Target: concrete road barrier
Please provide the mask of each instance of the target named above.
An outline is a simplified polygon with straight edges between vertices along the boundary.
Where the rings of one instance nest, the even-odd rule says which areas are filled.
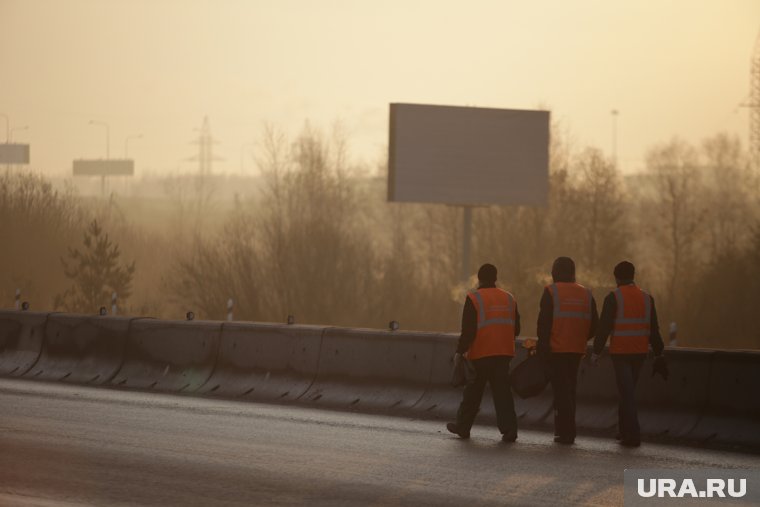
[[[636,395],[641,430],[643,435],[687,437],[698,422],[707,397],[707,384],[710,373],[711,352],[687,349],[667,350],[670,372],[668,381],[652,376],[652,359],[647,359],[642,367]],[[618,419],[618,394],[614,370],[610,356],[605,353],[596,365],[591,365],[586,359],[582,360],[579,370],[577,420],[578,427],[603,432],[610,435],[617,433]]]
[[[666,350],[670,375],[666,381],[658,375],[652,376],[652,358],[648,359],[643,366],[637,390],[640,423],[642,434],[657,436],[688,437],[697,425],[706,407],[708,396],[708,388],[714,351],[691,349]]]
[[[750,445],[760,449],[760,351],[714,351],[711,372],[707,389],[707,400],[703,416],[689,436],[697,439],[741,446]]]
[[[165,321],[150,319],[136,319],[131,323],[124,351],[124,360],[121,368],[109,384],[116,386],[174,392],[192,392],[201,387],[212,375],[216,362],[219,346],[221,330],[221,323],[208,321]]]
[[[20,376],[25,374],[37,361],[41,353],[45,324],[48,314],[44,313],[20,311],[0,311],[0,376]]]
[[[324,333],[320,354],[318,372],[314,382],[302,399],[315,406],[325,406],[353,410],[380,411],[390,413],[409,411],[422,398],[430,379],[433,352],[430,341],[434,334],[359,329],[327,328]]]
[[[420,417],[429,418],[454,420],[458,408],[462,398],[462,387],[455,388],[451,384],[453,365],[453,357],[456,350],[457,336],[452,334],[438,334],[429,337],[428,346],[432,348],[431,366],[428,385],[423,394],[417,401],[413,407],[413,411]],[[479,413],[479,420],[493,422],[495,419],[491,409],[491,413]]]
[[[463,391],[450,385],[457,335],[271,324],[171,321],[9,311],[0,311],[0,375],[173,392],[193,392],[206,395],[279,402],[297,402],[312,406],[453,420]],[[642,435],[716,442],[760,450],[760,351],[709,351],[681,348],[667,351],[671,377],[666,381],[651,375],[651,358],[644,365],[637,393]],[[602,431],[611,435],[616,431],[618,397],[611,360],[604,355],[595,367],[581,361],[577,394],[577,424],[580,431]],[[525,427],[551,427],[553,420],[551,387],[540,396],[527,400],[515,399],[519,425]],[[490,393],[485,393],[477,422],[494,424],[495,416]],[[523,360],[526,352],[519,346],[511,367]]]
[[[219,354],[214,373],[198,392],[210,395],[270,401],[290,401],[300,398],[312,384],[317,374],[320,348],[324,327],[310,326],[229,322],[223,324]]]
[[[111,380],[121,367],[130,322],[132,319],[124,317],[108,317],[68,314],[50,314],[46,322],[41,354],[36,364],[24,376],[42,380],[51,380],[85,384],[103,384]]]

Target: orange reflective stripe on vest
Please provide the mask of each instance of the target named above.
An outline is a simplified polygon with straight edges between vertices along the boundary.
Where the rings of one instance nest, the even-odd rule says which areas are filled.
[[[513,296],[504,290],[496,288],[482,288],[468,293],[468,297],[475,307],[478,317],[477,334],[467,354],[468,359],[477,359],[482,357],[502,355],[514,356],[515,349],[514,345],[515,337],[514,327],[515,323],[516,304]]]
[[[610,354],[647,354],[649,345],[651,314],[651,297],[635,285],[631,284],[619,287],[612,293],[615,295],[617,308],[609,350]]]
[[[551,352],[570,353],[577,353],[582,354],[586,352],[586,344],[589,336],[592,314],[592,296],[590,290],[577,283],[571,283],[557,282],[546,287],[552,296],[553,306],[553,318],[550,343]]]

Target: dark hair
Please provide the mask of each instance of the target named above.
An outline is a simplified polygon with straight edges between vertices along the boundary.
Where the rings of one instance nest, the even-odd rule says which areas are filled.
[[[575,262],[569,257],[559,257],[553,262],[551,274],[554,282],[575,282]]]
[[[625,281],[633,281],[635,274],[635,267],[631,262],[627,261],[622,261],[616,265],[613,272],[616,280]]]
[[[497,279],[497,269],[494,265],[490,264],[484,264],[479,268],[478,273],[478,281],[485,283],[494,283]]]

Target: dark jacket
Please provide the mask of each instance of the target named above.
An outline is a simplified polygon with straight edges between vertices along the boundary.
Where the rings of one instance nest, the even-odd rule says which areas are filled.
[[[477,324],[478,318],[476,309],[469,297],[466,297],[462,315],[461,332],[457,348],[458,353],[463,354],[468,351],[476,336],[477,332]],[[516,301],[515,304],[515,336],[520,335],[520,317]],[[482,284],[478,288],[496,288],[495,284]]]
[[[607,339],[613,330],[615,317],[617,310],[617,302],[614,293],[610,292],[606,297],[604,301],[601,315],[597,329],[594,345],[594,353],[601,354],[606,344]],[[651,307],[650,335],[649,342],[655,355],[660,355],[664,348],[663,341],[660,334],[654,298],[650,295]]]
[[[540,308],[537,323],[537,336],[538,340],[537,347],[537,352],[541,355],[547,355],[550,351],[551,334],[553,323],[553,298],[548,288],[545,288],[540,302]],[[592,295],[592,301],[591,324],[588,339],[594,338],[599,318],[596,303]]]

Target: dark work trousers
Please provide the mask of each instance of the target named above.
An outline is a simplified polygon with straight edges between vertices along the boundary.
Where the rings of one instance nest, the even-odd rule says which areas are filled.
[[[456,424],[461,430],[470,431],[480,407],[486,383],[490,384],[497,418],[497,425],[501,433],[509,435],[516,434],[517,430],[517,424],[516,417],[509,379],[509,370],[510,356],[491,356],[478,359],[472,361],[476,374],[472,382],[464,386],[463,400],[458,410]]]
[[[554,400],[554,413],[555,435],[564,438],[572,440],[576,438],[576,424],[575,420],[576,406],[576,389],[579,364],[582,355],[574,353],[550,353],[549,358],[549,376],[552,387]]]
[[[646,356],[645,354],[610,354],[613,363],[619,395],[619,429],[621,440],[638,442],[640,438],[640,429],[635,398],[635,388],[639,378],[640,372]]]

